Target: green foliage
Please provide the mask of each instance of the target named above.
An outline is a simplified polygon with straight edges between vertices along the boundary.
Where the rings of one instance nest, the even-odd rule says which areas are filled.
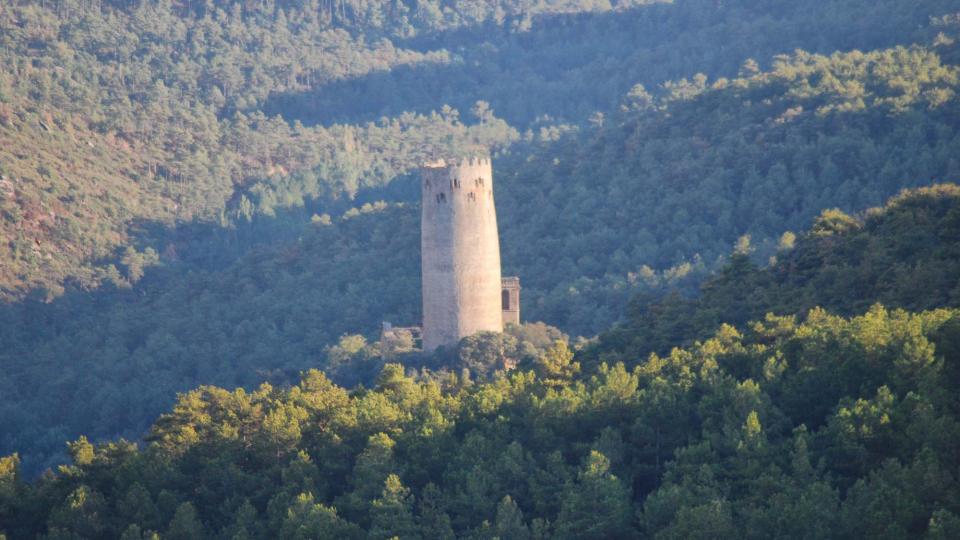
[[[59,535],[71,533],[82,537],[96,537],[104,534],[109,513],[109,507],[103,495],[87,486],[82,484],[67,495],[63,503],[51,512],[48,524],[52,531],[59,531]]]
[[[164,537],[177,540],[184,540],[202,538],[205,536],[203,526],[200,522],[197,515],[196,510],[190,502],[183,502],[177,509],[171,521]]]
[[[928,530],[928,538],[939,540],[950,538],[960,533],[960,518],[951,512],[946,510],[937,510],[931,518]]]
[[[371,511],[371,522],[370,537],[380,539],[398,538],[412,540],[421,538],[419,531],[414,522],[413,510],[414,500],[409,490],[403,486],[398,476],[391,473],[385,480],[381,496],[373,501]]]
[[[530,532],[523,519],[523,514],[517,505],[508,494],[500,502],[497,507],[494,529],[496,533],[496,537],[505,540],[530,540]]]
[[[517,360],[518,340],[509,334],[498,332],[482,332],[463,339],[457,349],[458,360],[453,367],[465,369],[472,373],[485,378],[491,376],[495,370],[504,370],[507,364],[515,364]]]
[[[956,0],[801,1],[784,4],[755,0],[660,2],[348,2],[98,2],[12,2],[0,15],[0,297],[18,302],[0,307],[1,375],[0,453],[19,451],[28,476],[65,461],[62,442],[79,436],[139,438],[176,394],[204,384],[253,388],[263,378],[282,385],[307,368],[323,367],[345,387],[371,381],[382,364],[372,343],[337,366],[327,364],[341,337],[361,332],[370,340],[382,319],[410,325],[418,320],[417,207],[403,202],[417,198],[411,171],[427,156],[490,149],[495,160],[505,270],[523,276],[525,318],[547,321],[574,335],[594,335],[619,317],[632,293],[660,295],[669,287],[691,292],[738,238],[749,233],[757,257],[770,255],[784,228],[799,230],[825,206],[851,211],[877,203],[903,187],[957,179],[955,22]],[[730,323],[758,316],[739,304]],[[930,267],[918,284],[949,275]],[[701,330],[725,320],[713,312]],[[908,294],[933,299],[917,285]],[[512,361],[536,356],[521,349]]]
[[[629,492],[616,477],[609,472],[610,466],[609,460],[600,452],[591,451],[578,475],[576,482],[570,484],[564,493],[562,505],[556,524],[557,538],[622,538],[631,535],[630,527],[631,513]]]
[[[562,386],[568,383],[580,370],[579,362],[573,362],[574,354],[568,347],[566,342],[558,339],[554,344],[537,358],[535,362],[538,377],[546,384],[552,386]]]
[[[908,187],[958,179],[957,89],[956,0],[647,2],[312,2],[95,2],[10,2],[0,12],[0,294],[18,302],[0,308],[0,452],[21,451],[0,461],[0,538],[139,538],[580,537],[957,537],[958,514],[960,314],[937,307],[957,307],[960,228],[957,187],[945,185],[909,192],[864,215],[847,215]],[[467,339],[447,357],[413,358],[404,351],[382,351],[368,338],[381,320],[417,321],[417,207],[403,202],[416,198],[409,173],[425,158],[482,149],[494,152],[506,270],[524,277],[524,314],[586,336],[607,328],[636,292],[628,320],[575,358],[560,330],[531,325]],[[667,287],[688,292],[717,267],[697,299],[660,298]],[[90,443],[123,434],[134,440],[149,428],[148,446]],[[22,480],[70,455],[72,463],[30,485]],[[390,360],[457,371],[411,375]],[[816,218],[808,234],[783,233]]]
[[[450,518],[444,510],[443,494],[434,484],[428,483],[424,488],[418,502],[419,506],[417,515],[421,533],[424,538],[435,538],[439,540],[451,540],[455,537]]]
[[[94,456],[94,449],[85,436],[81,436],[77,441],[68,444],[69,451],[75,466],[80,466],[89,465],[93,462]]]
[[[569,331],[588,335],[610,324],[596,315],[621,304],[625,292],[649,292],[664,284],[688,286],[730,253],[730,246],[748,234],[751,248],[764,259],[773,254],[783,230],[800,230],[824,208],[839,205],[846,213],[880,203],[903,188],[926,185],[931,180],[957,182],[956,160],[945,157],[957,154],[956,99],[936,106],[923,96],[934,88],[955,88],[958,78],[956,66],[944,63],[933,49],[899,47],[867,53],[855,52],[826,56],[800,52],[778,57],[772,70],[732,79],[716,79],[692,97],[661,96],[650,111],[627,110],[607,119],[602,128],[584,131],[532,152],[513,152],[499,162],[502,189],[498,195],[505,260],[524,277],[524,296],[537,306],[524,312]],[[831,210],[818,219],[815,229],[821,235],[845,231],[856,219]],[[856,86],[867,89],[857,99],[844,93]],[[861,111],[843,108],[858,99],[866,100]],[[901,84],[918,86],[899,99]],[[922,132],[937,133],[932,139],[919,136]],[[918,126],[930,122],[931,132]],[[745,243],[734,255],[747,252]]]
[[[78,457],[74,465],[33,484],[17,479],[16,458],[6,458],[0,504],[10,530],[21,536],[145,537],[160,529],[165,537],[336,538],[620,538],[641,535],[659,538],[877,537],[949,537],[955,527],[960,480],[953,471],[960,435],[948,353],[960,311],[945,309],[914,313],[877,306],[864,315],[845,319],[815,309],[803,319],[771,316],[740,329],[725,324],[712,337],[664,357],[653,355],[635,367],[601,365],[594,374],[544,377],[521,368],[468,384],[444,374],[408,376],[401,365],[386,364],[371,390],[344,391],[316,371],[304,373],[296,386],[231,392],[209,386],[181,395],[175,407],[153,425],[149,446],[141,450],[119,443],[91,445],[83,439],[71,445]],[[564,350],[556,343],[547,349],[556,356]]]
[[[394,467],[393,449],[396,443],[385,433],[378,433],[369,437],[366,448],[358,456],[350,478],[354,489],[351,494],[354,499],[354,505],[364,506],[372,500],[379,493]]]
[[[140,228],[172,227],[191,220],[208,223],[250,222],[255,214],[274,216],[278,208],[304,205],[304,198],[354,196],[359,189],[383,184],[435,153],[465,151],[476,146],[496,147],[516,138],[518,134],[488,110],[476,131],[459,121],[457,111],[397,114],[371,122],[309,127],[260,110],[270,93],[295,92],[397,66],[450,62],[447,51],[420,52],[399,48],[385,40],[370,43],[339,28],[309,5],[288,5],[289,18],[282,9],[244,7],[234,2],[204,7],[161,2],[105,3],[92,10],[83,0],[67,0],[54,6],[29,2],[11,3],[0,17],[3,32],[0,125],[2,176],[0,207],[0,261],[0,299],[21,298],[37,288],[47,300],[63,292],[65,281],[86,290],[109,282],[124,288],[137,282],[170,243],[154,237],[155,247],[141,247]],[[122,264],[125,276],[113,274],[111,263]],[[425,111],[442,109],[441,102]]]
[[[13,523],[14,519],[23,508],[23,497],[25,485],[20,474],[20,460],[17,454],[0,457],[0,523]],[[0,525],[0,535],[4,536],[9,530],[7,525]]]
[[[363,538],[360,532],[355,526],[342,520],[337,514],[336,510],[315,502],[312,493],[301,493],[292,506],[288,509],[279,534],[281,538],[292,540],[304,540],[316,538]]]
[[[604,335],[596,352],[604,358],[640,357],[650,351],[666,353],[671,347],[707,337],[723,322],[742,325],[769,312],[801,315],[817,305],[842,314],[863,313],[875,302],[917,310],[960,305],[960,272],[958,243],[953,231],[960,206],[960,189],[951,183],[905,192],[891,199],[885,206],[868,210],[859,218],[834,210],[823,211],[809,232],[790,240],[791,249],[780,251],[772,267],[760,268],[743,254],[734,253],[726,267],[702,284],[700,295],[690,300],[674,296],[652,302],[641,296],[633,300],[626,323]],[[767,330],[773,338],[782,330],[777,326],[794,324],[785,320],[767,320]]]

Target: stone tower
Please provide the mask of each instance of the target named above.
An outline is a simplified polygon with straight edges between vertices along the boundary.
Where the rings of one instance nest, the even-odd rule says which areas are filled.
[[[423,321],[422,342],[424,351],[431,351],[442,345],[454,345],[462,338],[481,331],[502,331],[504,325],[501,299],[502,287],[498,231],[493,194],[492,168],[490,158],[470,158],[450,161],[441,160],[424,165],[421,170],[422,182],[422,205],[421,234]]]
[[[501,298],[503,323],[505,327],[507,324],[520,325],[520,278],[515,276],[507,277],[502,277],[502,287]]]

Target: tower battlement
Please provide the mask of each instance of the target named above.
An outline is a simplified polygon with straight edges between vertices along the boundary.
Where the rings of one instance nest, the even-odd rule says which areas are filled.
[[[444,169],[451,170],[475,167],[491,167],[491,161],[489,157],[477,156],[466,156],[468,157],[450,158],[441,158],[431,161],[426,162],[422,165],[421,169]]]
[[[424,184],[432,184],[439,180],[464,180],[476,178],[484,178],[492,181],[492,167],[490,159],[485,157],[471,157],[456,159],[440,159],[421,165],[421,176]]]
[[[492,164],[489,158],[483,157],[471,157],[450,160],[442,159],[424,164],[421,168],[422,188],[422,200],[424,204],[437,204],[452,203],[456,200],[461,199],[468,203],[476,203],[483,200],[489,200],[492,205],[493,195]]]

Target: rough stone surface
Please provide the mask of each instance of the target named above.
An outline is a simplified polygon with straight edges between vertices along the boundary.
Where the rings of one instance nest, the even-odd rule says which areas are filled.
[[[422,204],[421,237],[423,304],[423,350],[431,351],[442,345],[454,345],[462,338],[481,331],[502,332],[503,318],[501,303],[501,271],[499,242],[493,191],[492,167],[489,158],[470,158],[451,161],[442,160],[424,165],[421,170],[422,182]]]

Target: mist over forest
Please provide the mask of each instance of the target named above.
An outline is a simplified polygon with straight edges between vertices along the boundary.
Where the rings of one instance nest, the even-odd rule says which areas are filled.
[[[10,0],[0,4],[0,540],[14,539],[613,538],[959,538],[960,521],[960,0]],[[503,276],[521,276],[521,324],[467,336],[435,351],[380,339],[384,320],[405,328],[421,324],[421,166],[430,160],[481,155],[491,158]]]

